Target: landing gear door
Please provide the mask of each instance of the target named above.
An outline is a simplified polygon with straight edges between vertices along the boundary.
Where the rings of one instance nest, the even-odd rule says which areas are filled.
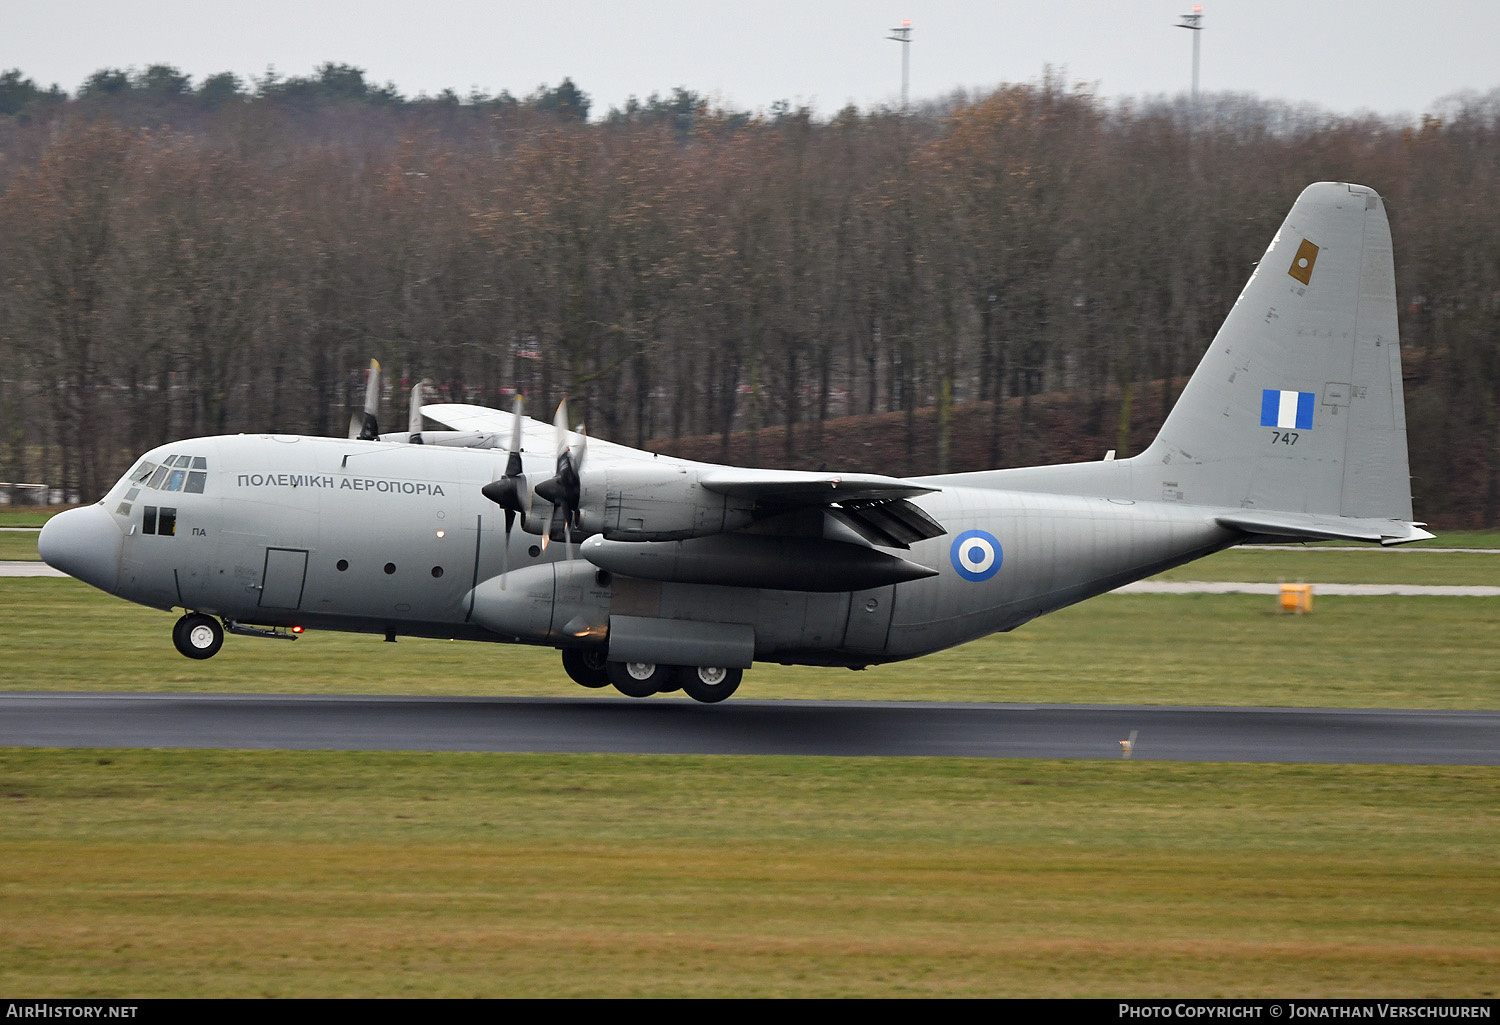
[[[895,586],[890,585],[851,593],[844,647],[852,653],[877,654],[885,649],[893,610]]]
[[[259,602],[260,607],[293,610],[300,608],[303,591],[308,551],[302,550],[268,548],[266,552],[264,573]]]

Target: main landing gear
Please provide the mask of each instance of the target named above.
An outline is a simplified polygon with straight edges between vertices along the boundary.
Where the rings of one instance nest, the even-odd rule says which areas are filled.
[[[562,663],[567,674],[575,682],[587,688],[596,689],[608,686],[611,681],[607,671],[607,664],[603,650],[594,648],[575,648],[562,650]]]
[[[715,703],[726,699],[737,690],[744,672],[736,668],[671,666],[653,663],[608,661],[599,649],[564,649],[562,655],[564,667],[570,678],[586,687],[595,688],[611,685],[627,696],[642,698],[679,689],[695,700],[706,703]]]
[[[178,651],[185,656],[198,660],[210,658],[221,649],[224,638],[224,629],[215,618],[199,613],[189,613],[179,619],[173,629],[173,642]]]

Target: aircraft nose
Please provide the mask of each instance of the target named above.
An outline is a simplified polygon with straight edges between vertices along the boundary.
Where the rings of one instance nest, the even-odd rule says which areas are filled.
[[[50,518],[43,527],[38,539],[39,554],[48,565],[109,593],[114,593],[117,588],[124,537],[114,519],[102,506],[94,505],[63,512]]]

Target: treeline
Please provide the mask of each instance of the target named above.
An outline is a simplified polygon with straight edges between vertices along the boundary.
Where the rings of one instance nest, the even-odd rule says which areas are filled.
[[[783,426],[762,462],[793,460],[836,416],[901,411],[905,458],[876,469],[897,473],[1024,463],[1038,451],[1032,397],[1066,390],[1122,455],[1138,449],[1207,344],[1299,190],[1316,179],[1371,184],[1388,200],[1395,240],[1417,515],[1444,525],[1500,525],[1500,94],[1455,101],[1417,125],[1328,115],[1239,96],[1215,96],[1194,116],[1184,101],[1115,105],[1053,79],[929,104],[914,112],[847,109],[824,121],[782,104],[763,114],[719,109],[683,88],[589,121],[589,100],[571,81],[524,96],[404,98],[344,65],[324,65],[313,78],[190,81],[170,68],[95,73],[74,98],[38,87],[14,71],[0,76],[0,479],[57,481],[88,499],[103,491],[138,451],[179,436],[270,429],[340,435],[361,392],[359,368],[379,357],[391,382],[382,424],[404,423],[407,384],[429,377],[448,399],[507,406],[515,388],[543,418],[563,394],[593,433],[628,443]],[[949,445],[956,416],[986,418],[981,452]]]

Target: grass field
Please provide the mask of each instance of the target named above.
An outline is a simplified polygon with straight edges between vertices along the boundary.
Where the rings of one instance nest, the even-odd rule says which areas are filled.
[[[1320,597],[1311,617],[1277,616],[1273,597],[1243,595],[1107,595],[1037,620],[1010,634],[996,635],[912,662],[879,666],[863,672],[759,664],[747,673],[737,698],[786,698],[1448,708],[1500,708],[1500,599],[1425,597]],[[583,693],[563,675],[556,652],[546,648],[405,638],[388,645],[377,636],[311,632],[294,642],[231,636],[218,656],[205,662],[184,659],[170,644],[174,615],[131,605],[69,579],[0,579],[0,603],[7,611],[0,631],[3,689],[365,694],[576,695]]]
[[[551,756],[280,752],[0,751],[5,869],[0,889],[0,991],[39,996],[1139,996],[1495,996],[1500,969],[1500,883],[1493,866],[1500,835],[1500,770],[1454,768],[1253,766],[933,759]]]
[[[0,991],[35,996],[1454,996],[1494,998],[1500,976],[1500,769],[975,760],[0,749]],[[741,697],[1500,708],[1500,607],[1495,599],[1319,597],[1312,617],[1277,617],[1265,596],[1106,596],[952,652],[866,672],[761,666],[747,674]],[[578,694],[547,649],[316,633],[294,643],[232,637],[215,660],[192,663],[170,647],[172,615],[135,607],[70,580],[0,579],[3,689],[456,694]],[[1216,559],[1378,560],[1384,582],[1500,556],[1372,552],[1227,553]]]

